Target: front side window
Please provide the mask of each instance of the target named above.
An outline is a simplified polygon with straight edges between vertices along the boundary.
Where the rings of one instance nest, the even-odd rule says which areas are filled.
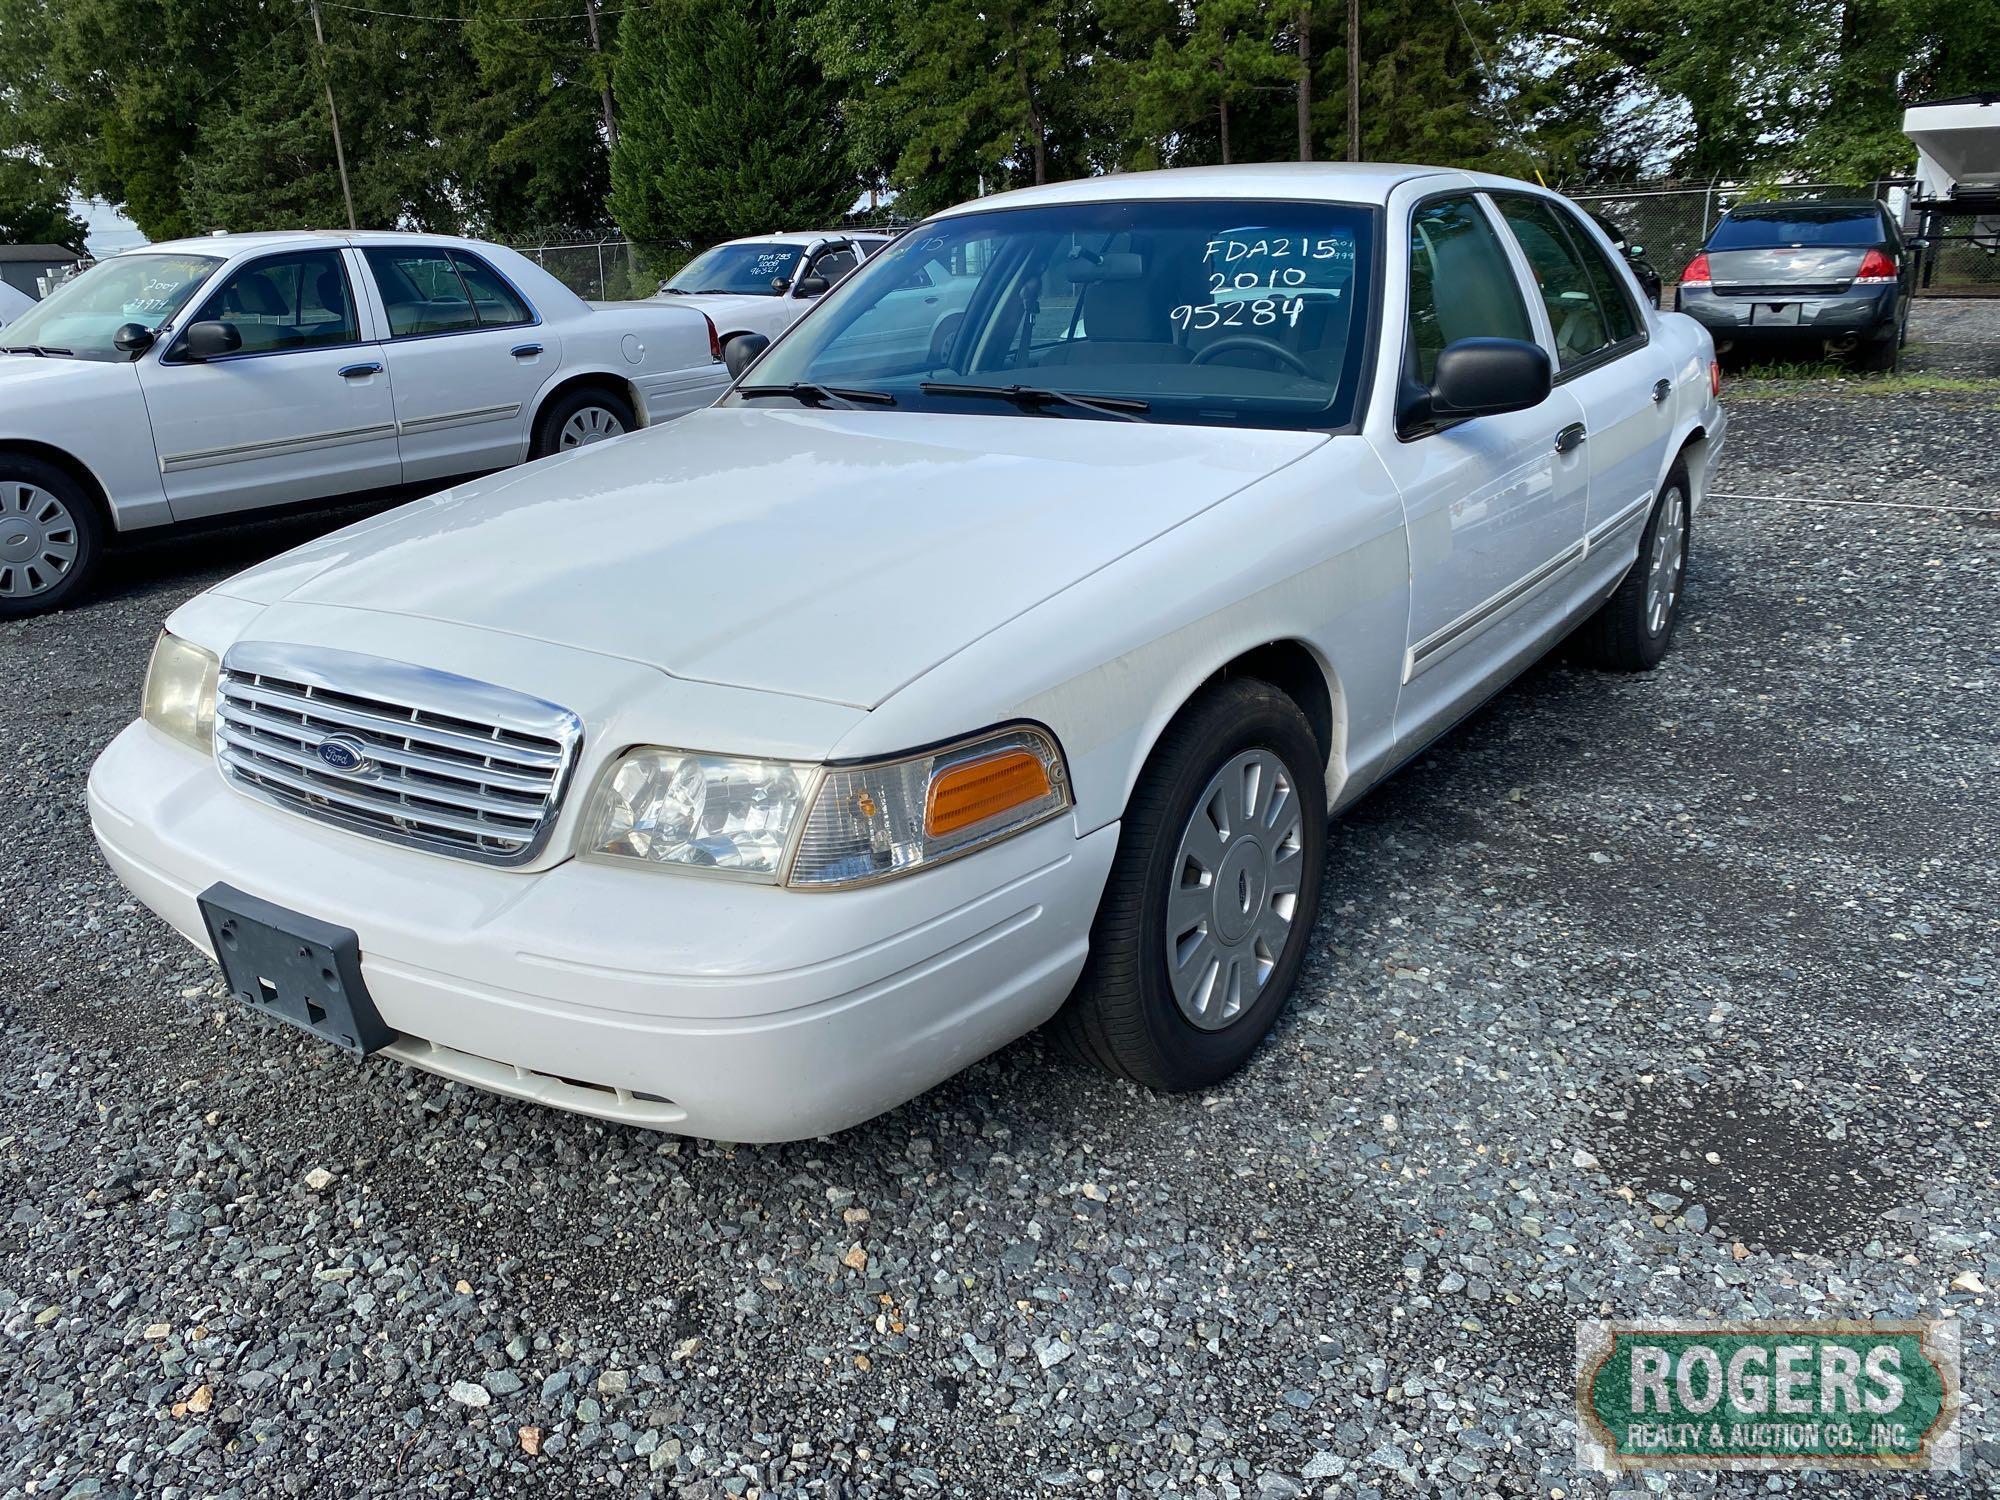
[[[1614,342],[1613,317],[1602,301],[1582,250],[1547,202],[1538,198],[1514,194],[1495,195],[1495,202],[1528,261],[1544,302],[1556,345],[1558,370],[1567,370]]]
[[[676,294],[780,295],[790,284],[803,254],[802,246],[773,243],[748,243],[719,245],[697,256],[663,284],[663,293]]]
[[[751,389],[838,385],[893,399],[895,408],[1080,420],[1142,420],[1224,426],[1314,428],[1345,425],[1354,415],[1375,291],[1372,259],[1377,210],[1359,206],[1300,202],[1210,200],[1071,203],[958,214],[909,231],[869,258],[757,365]]]
[[[205,301],[193,321],[221,321],[234,326],[241,338],[240,354],[265,353],[350,344],[359,341],[356,314],[339,251],[327,250],[268,257],[239,268]]]
[[[155,332],[175,316],[223,261],[217,256],[136,252],[103,261],[68,281],[6,328],[0,340],[8,350],[43,351],[52,357],[74,357],[110,362],[127,362],[133,356],[116,348],[112,340],[118,328],[135,323]]]
[[[826,281],[829,287],[855,268],[857,261],[855,251],[842,247],[822,252],[814,261],[811,273]]]
[[[1425,389],[1434,380],[1437,357],[1448,344],[1470,337],[1498,337],[1533,342],[1533,332],[1516,275],[1496,231],[1474,198],[1465,196],[1430,201],[1417,208],[1411,223],[1409,350],[1406,373]]]

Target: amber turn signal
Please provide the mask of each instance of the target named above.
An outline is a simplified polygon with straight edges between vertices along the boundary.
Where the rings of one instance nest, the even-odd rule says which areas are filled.
[[[934,839],[967,828],[1048,796],[1052,788],[1043,760],[1025,751],[1013,750],[956,765],[936,775],[928,791],[925,830]]]

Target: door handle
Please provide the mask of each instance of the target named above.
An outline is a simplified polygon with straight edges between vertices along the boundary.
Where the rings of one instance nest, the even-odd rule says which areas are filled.
[[[1670,380],[1663,378],[1656,382],[1652,389],[1652,398],[1655,404],[1660,404],[1665,402],[1672,393],[1672,384]]]
[[[378,362],[369,362],[346,365],[338,369],[339,376],[344,379],[360,378],[381,373],[384,367]]]
[[[1579,422],[1570,424],[1559,431],[1555,439],[1554,448],[1557,453],[1568,453],[1583,443],[1587,435],[1584,425]]]
[[[531,358],[539,355],[544,352],[543,345],[536,343],[525,343],[512,347],[511,354],[517,358]]]

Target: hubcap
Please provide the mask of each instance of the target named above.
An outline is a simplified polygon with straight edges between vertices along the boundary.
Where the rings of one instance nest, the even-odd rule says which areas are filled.
[[[0,481],[0,597],[22,598],[41,594],[56,587],[76,563],[80,542],[75,519],[63,501],[46,490],[18,481]]]
[[[588,406],[571,415],[560,430],[558,442],[559,449],[567,450],[587,445],[620,435],[625,431],[623,424],[613,413],[602,407]]]
[[[1302,808],[1289,772],[1271,752],[1256,748],[1233,757],[1212,778],[1198,800],[1177,847],[1168,906],[1165,955],[1175,1000],[1184,1017],[1199,1029],[1216,1030],[1229,1025],[1253,1005],[1283,953],[1292,931],[1304,867]]]
[[[1666,492],[1656,528],[1647,581],[1646,605],[1648,634],[1657,636],[1663,633],[1671,619],[1678,600],[1685,562],[1686,512],[1684,497],[1677,487]]]

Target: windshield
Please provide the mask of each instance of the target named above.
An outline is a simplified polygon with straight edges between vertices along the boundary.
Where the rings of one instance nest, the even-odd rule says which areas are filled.
[[[1140,420],[1217,425],[1312,428],[1344,425],[1354,410],[1371,305],[1374,209],[1302,202],[1208,200],[1082,203],[963,213],[912,230],[870,259],[765,356],[743,382],[747,392],[794,386],[837,388],[841,400],[892,397],[894,408],[1085,420]],[[796,399],[822,405],[829,394],[805,389]],[[1050,394],[1116,405],[1091,408]],[[775,399],[738,393],[736,402]],[[957,395],[952,386],[987,388]]]
[[[1857,247],[1874,245],[1886,238],[1881,217],[1873,207],[1829,206],[1734,209],[1719,222],[1708,247],[1712,250],[1758,249],[1784,247]]]
[[[664,284],[663,291],[674,292],[778,296],[789,283],[804,250],[801,246],[770,243],[745,243],[717,245],[692,260]]]
[[[48,352],[104,361],[128,361],[132,355],[114,348],[113,336],[118,328],[132,322],[156,331],[179,311],[221,260],[215,257],[179,254],[128,254],[101,262],[68,281],[0,333],[0,346],[13,350],[36,347]]]

